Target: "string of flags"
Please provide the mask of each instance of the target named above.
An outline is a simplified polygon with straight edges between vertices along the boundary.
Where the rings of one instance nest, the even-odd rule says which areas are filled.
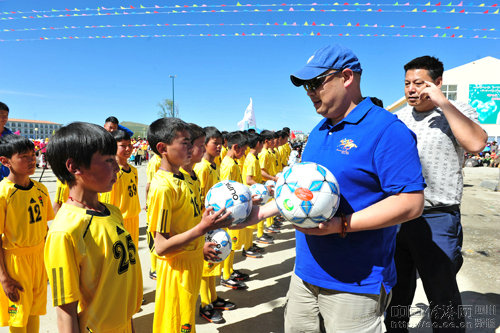
[[[324,7],[333,6],[337,7],[340,6],[345,7],[350,6],[361,7],[365,6],[378,7],[406,7],[410,6],[423,7],[470,7],[475,8],[490,7],[494,8],[499,6],[499,4],[486,5],[485,3],[478,4],[477,2],[465,3],[461,1],[455,4],[452,2],[445,4],[440,1],[436,3],[426,2],[427,3],[413,2],[405,2],[399,3],[397,0],[394,4],[374,3],[345,2],[323,3],[289,3],[261,4],[243,4],[239,2],[235,4],[221,4],[217,5],[213,4],[203,4],[199,5],[195,4],[185,5],[159,5],[145,6],[141,5],[137,6],[129,5],[125,6],[109,7],[100,6],[95,8],[70,8],[43,10],[17,11],[8,11],[0,12],[0,15],[22,14],[37,13],[60,12],[74,12],[97,11],[110,11],[136,9],[169,9],[192,8],[221,8],[226,7],[230,8],[237,7],[274,7],[293,6],[297,7],[302,6],[319,6]]]
[[[0,39],[0,42],[10,42],[43,41],[91,39],[111,39],[150,38],[148,39],[165,38],[194,37],[387,37],[410,38],[432,38],[451,39],[455,38],[460,39],[483,39],[498,40],[500,37],[480,36],[481,35],[467,36],[447,33],[441,34],[399,34],[353,34],[349,33],[325,34],[317,32],[303,33],[249,33],[241,32],[239,33],[234,33],[220,34],[216,33],[212,34],[158,34],[148,35],[144,34],[136,35],[105,35],[83,36],[42,37],[37,38],[17,39]]]
[[[16,32],[39,31],[49,31],[75,29],[94,29],[117,28],[142,28],[171,27],[198,27],[247,26],[257,26],[274,27],[278,26],[289,27],[309,26],[322,27],[358,27],[363,28],[414,29],[450,30],[467,31],[498,31],[494,28],[469,28],[457,26],[431,26],[423,25],[419,26],[387,24],[383,24],[353,23],[349,22],[344,24],[324,23],[309,22],[305,21],[304,23],[298,23],[294,22],[290,23],[284,22],[280,23],[276,22],[256,23],[167,23],[145,24],[95,25],[89,25],[51,26],[35,28],[10,28],[0,29],[0,32]]]

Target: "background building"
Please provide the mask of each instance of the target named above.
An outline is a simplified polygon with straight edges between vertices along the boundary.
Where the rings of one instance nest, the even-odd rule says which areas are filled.
[[[20,119],[15,119],[9,118],[9,119],[5,126],[13,132],[19,131],[20,135],[24,136],[31,139],[41,139],[50,138],[56,130],[62,127],[62,124],[60,124],[48,121],[43,121]]]
[[[485,57],[469,63],[447,70],[443,74],[443,83],[441,89],[449,99],[468,103],[474,107],[478,112],[479,120],[482,127],[489,135],[488,141],[500,141],[500,59],[492,57]],[[388,107],[389,111],[394,112],[408,105],[404,96]]]

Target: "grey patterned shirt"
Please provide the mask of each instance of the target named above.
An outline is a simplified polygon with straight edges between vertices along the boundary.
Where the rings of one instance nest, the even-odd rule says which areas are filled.
[[[395,113],[417,136],[417,146],[422,166],[423,175],[428,187],[424,190],[425,200],[425,207],[446,206],[460,204],[462,195],[463,185],[462,168],[464,160],[464,150],[459,144],[453,134],[446,118],[441,110],[437,107],[433,110],[426,112],[418,112],[408,105],[406,107]],[[452,102],[459,111],[478,124],[478,116],[476,110],[467,104],[459,102]]]

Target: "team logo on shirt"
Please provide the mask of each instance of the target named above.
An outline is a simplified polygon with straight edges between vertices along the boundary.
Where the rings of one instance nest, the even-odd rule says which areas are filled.
[[[15,304],[8,306],[8,312],[10,316],[15,316],[17,313],[18,309]]]
[[[239,240],[238,239],[235,235],[232,239],[232,242],[235,243]]]
[[[43,200],[42,196],[39,196],[38,199],[41,205],[43,206]]]
[[[341,140],[340,143],[337,148],[337,151],[339,151],[343,154],[347,154],[348,155],[350,150],[353,148],[358,148],[358,146],[356,145],[352,139],[349,139],[345,138]]]
[[[181,328],[180,332],[183,333],[190,333],[192,329],[192,328],[191,324],[183,324],[181,327]]]

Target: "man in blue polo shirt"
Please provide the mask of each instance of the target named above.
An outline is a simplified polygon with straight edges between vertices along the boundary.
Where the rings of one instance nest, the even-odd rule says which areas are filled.
[[[397,225],[420,215],[423,207],[423,190],[425,186],[413,133],[391,113],[373,104],[369,98],[363,98],[360,89],[361,67],[358,59],[351,50],[339,45],[333,45],[317,50],[304,67],[290,76],[294,85],[304,87],[317,112],[325,118],[312,130],[302,156],[302,161],[316,162],[328,168],[334,175],[339,183],[341,198],[337,216],[317,228],[307,229],[296,227],[296,262],[289,289],[285,314],[285,332],[383,332],[382,315],[386,307],[391,289],[396,284],[396,273],[393,259]],[[270,204],[252,210],[250,224],[277,212],[276,204]],[[405,163],[393,156],[404,156]]]
[[[0,137],[9,134],[13,134],[11,130],[5,127],[6,123],[7,123],[9,114],[9,110],[8,106],[4,103],[0,101]],[[9,173],[10,173],[8,168],[2,165],[0,165],[0,180],[9,175]]]

